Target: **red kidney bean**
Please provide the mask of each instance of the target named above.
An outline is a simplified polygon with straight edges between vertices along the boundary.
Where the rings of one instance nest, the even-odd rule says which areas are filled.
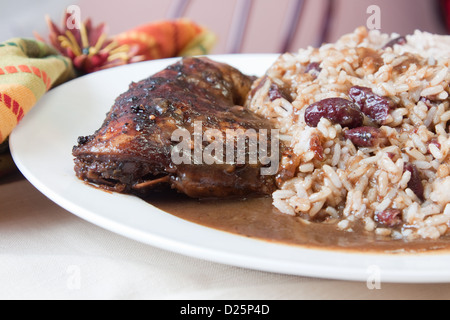
[[[363,113],[376,122],[381,125],[383,125],[387,118],[389,114],[389,112],[397,107],[394,102],[390,99],[386,97],[382,97],[377,95],[373,93],[372,89],[365,87],[355,86],[350,89],[349,94],[350,98],[358,105]]]
[[[308,64],[305,70],[305,73],[309,73],[310,74],[315,78],[317,78],[319,75],[322,69],[321,70],[320,63],[318,62],[310,62],[312,63]]]
[[[386,227],[393,228],[399,226],[403,224],[402,211],[398,209],[389,209],[382,212],[376,212],[375,215],[375,221],[380,225]]]
[[[373,147],[381,144],[384,138],[380,129],[372,127],[361,127],[353,129],[347,130],[345,133],[345,138],[351,140],[354,145],[358,147]]]
[[[312,127],[317,127],[317,126],[322,118],[326,118],[335,124],[339,124],[343,127],[354,128],[359,127],[363,124],[364,116],[358,107],[352,101],[341,98],[331,98],[322,100],[311,105],[305,110],[305,120],[307,124]]]
[[[424,194],[424,188],[420,175],[420,173],[416,166],[410,163],[406,163],[404,169],[405,172],[408,171],[411,173],[411,178],[408,184],[408,188],[410,188],[417,196],[421,201],[425,201]]]
[[[286,89],[282,88],[278,85],[274,83],[272,83],[269,89],[269,97],[272,102],[276,100],[282,98],[290,102],[292,102],[292,99],[288,93]]]
[[[406,37],[402,36],[400,36],[388,42],[383,48],[384,49],[388,48],[392,48],[393,46],[397,44],[400,45],[404,45],[408,42],[407,41]]]

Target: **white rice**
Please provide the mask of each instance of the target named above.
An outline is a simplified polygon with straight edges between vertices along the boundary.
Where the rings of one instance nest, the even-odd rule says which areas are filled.
[[[450,233],[450,163],[449,156],[450,144],[448,123],[450,116],[449,84],[450,80],[450,37],[418,31],[406,37],[407,42],[386,48],[388,42],[400,36],[396,34],[388,35],[361,27],[332,44],[325,44],[319,48],[305,48],[294,54],[290,53],[283,54],[261,79],[255,83],[256,93],[249,97],[247,105],[253,111],[272,119],[281,132],[284,141],[298,160],[298,167],[292,168],[293,178],[281,182],[279,188],[273,195],[273,203],[281,212],[319,223],[335,223],[337,228],[351,232],[360,226],[366,231],[384,237],[411,239],[436,239]],[[348,92],[352,86],[361,86],[369,88],[377,95],[390,98],[398,107],[391,111],[387,119],[379,128],[388,141],[384,146],[358,147],[343,135],[347,129],[323,117],[317,127],[307,126],[305,119],[305,111],[309,105],[327,98],[338,98],[350,99]],[[419,171],[424,197],[423,202],[410,183],[413,178],[411,172],[405,169],[411,163]],[[291,99],[281,98],[271,101],[268,93],[272,82],[287,88]],[[396,212],[400,223],[393,225],[380,220],[380,214]],[[307,66],[315,62],[320,64],[320,73],[316,76],[305,73]],[[310,147],[319,140],[322,149],[320,156]]]

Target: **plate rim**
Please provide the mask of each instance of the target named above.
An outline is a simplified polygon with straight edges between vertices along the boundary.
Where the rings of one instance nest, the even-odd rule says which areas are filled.
[[[295,247],[296,251],[303,255],[314,257],[323,255],[328,256],[332,255],[338,259],[353,258],[357,255],[363,264],[353,267],[348,265],[342,266],[330,266],[318,265],[311,262],[283,261],[276,262],[262,256],[253,256],[249,257],[235,252],[217,252],[210,247],[206,248],[193,244],[165,238],[160,235],[149,234],[121,224],[114,220],[108,219],[101,215],[93,213],[63,196],[39,179],[33,169],[23,162],[23,156],[19,147],[21,135],[25,130],[25,124],[32,121],[33,114],[37,113],[38,107],[51,100],[55,92],[67,90],[92,79],[104,77],[112,73],[133,72],[134,68],[158,65],[169,64],[181,58],[177,57],[165,59],[146,61],[104,70],[77,78],[67,82],[49,91],[25,117],[22,122],[13,131],[9,140],[11,154],[18,168],[29,182],[38,190],[52,201],[72,214],[90,223],[130,239],[179,254],[217,263],[261,271],[310,277],[352,281],[367,281],[367,271],[362,266],[370,267],[381,258],[394,266],[398,264],[421,261],[427,259],[435,260],[436,256],[431,253],[415,255],[388,255],[377,253],[351,253],[331,251],[315,248]],[[396,283],[450,283],[450,268],[435,269],[431,272],[417,268],[413,269],[387,270],[383,269],[383,282]],[[206,55],[214,60],[232,63],[230,60],[256,59],[265,60],[275,59],[281,54],[267,53],[260,54],[240,54]],[[205,231],[204,227],[210,231],[221,233],[225,239],[238,238],[237,242],[254,243],[260,243],[264,240],[246,238],[219,230],[215,230],[183,220],[189,226],[199,230]],[[444,257],[448,260],[446,267],[450,266],[450,254],[437,254],[439,259]],[[286,248],[284,244],[269,243],[269,248]],[[153,208],[161,212],[165,212],[153,206]],[[85,186],[91,190],[92,186]],[[117,91],[116,96],[122,93]]]

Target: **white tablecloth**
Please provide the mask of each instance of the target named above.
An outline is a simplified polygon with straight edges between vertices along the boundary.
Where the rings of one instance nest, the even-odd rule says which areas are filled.
[[[370,290],[366,283],[307,278],[249,270],[201,260],[166,251],[122,237],[84,221],[61,208],[50,201],[18,174],[0,181],[0,299],[131,299],[172,300],[176,299],[209,300],[245,300],[338,299],[450,299],[450,284],[381,284],[380,290]]]

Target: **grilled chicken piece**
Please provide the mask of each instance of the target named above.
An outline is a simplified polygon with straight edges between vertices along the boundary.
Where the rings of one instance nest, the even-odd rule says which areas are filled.
[[[254,79],[227,65],[213,61],[207,58],[184,58],[160,72],[144,80],[130,85],[129,90],[118,97],[103,124],[93,135],[79,138],[78,145],[73,148],[76,175],[81,179],[116,192],[144,195],[169,187],[194,198],[246,197],[252,195],[267,195],[275,190],[274,176],[262,175],[260,169],[265,166],[260,163],[240,165],[236,162],[228,164],[195,164],[193,151],[189,157],[192,162],[177,164],[172,160],[172,149],[181,142],[173,141],[172,135],[176,129],[186,130],[193,136],[196,122],[201,121],[203,130],[216,128],[223,134],[228,129],[253,129],[257,131],[271,128],[270,122],[254,114],[242,107]]]

